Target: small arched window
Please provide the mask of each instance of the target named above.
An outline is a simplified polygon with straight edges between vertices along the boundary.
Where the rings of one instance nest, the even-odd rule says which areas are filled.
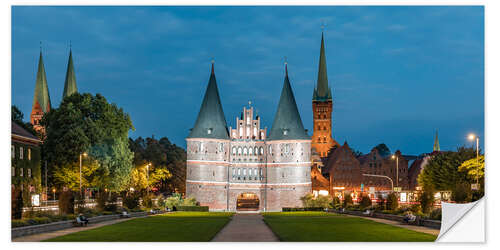
[[[233,146],[232,149],[232,154],[235,155],[236,153],[236,147]]]
[[[258,149],[255,145],[254,149],[255,155],[258,155],[259,153]]]
[[[238,155],[241,155],[242,153],[242,148],[240,147],[238,147]]]
[[[260,147],[260,154],[263,155],[264,154],[264,150],[263,147]],[[270,145],[269,148],[269,152],[273,152],[270,150],[272,150]]]
[[[247,155],[247,149],[248,148],[244,147],[243,152],[244,155]]]
[[[251,147],[249,147],[249,155],[253,155],[253,148]]]

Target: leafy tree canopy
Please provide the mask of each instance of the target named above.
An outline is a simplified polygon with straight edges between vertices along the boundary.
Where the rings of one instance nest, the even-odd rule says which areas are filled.
[[[98,94],[94,96],[88,93],[82,94],[76,93],[64,99],[59,108],[53,109],[43,117],[42,123],[45,127],[47,137],[44,143],[44,154],[50,165],[56,183],[76,190],[79,185],[79,155],[86,152],[88,156],[83,158],[83,167],[82,171],[84,186],[89,187],[107,188],[113,191],[123,190],[128,182],[132,168],[133,154],[129,149],[128,140],[128,130],[134,129],[129,115],[114,104],[110,104],[102,95]]]
[[[162,192],[185,192],[186,164],[186,154],[185,150],[172,143],[165,137],[157,139],[154,136],[146,138],[139,137],[134,140],[130,138],[129,143],[130,150],[134,152],[134,168],[131,181],[129,185],[138,190],[145,189],[147,185],[146,180],[146,164],[151,163],[149,170],[149,183],[150,187],[156,187]]]
[[[470,148],[461,147],[455,152],[441,152],[432,156],[428,163],[418,177],[419,184],[427,190],[434,190],[438,191],[447,190],[454,190],[458,183],[468,182],[467,173],[459,170],[459,167],[466,161],[470,159],[475,158],[476,154],[474,149]]]
[[[26,123],[23,121],[24,117],[24,114],[20,111],[18,107],[14,105],[12,105],[11,108],[11,121],[14,122],[28,131],[34,135],[39,136],[37,132],[34,129],[31,123],[27,122]]]

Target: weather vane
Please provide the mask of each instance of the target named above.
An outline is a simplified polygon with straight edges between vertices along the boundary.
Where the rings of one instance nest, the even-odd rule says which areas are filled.
[[[323,32],[326,26],[326,23],[322,18],[321,23],[321,29]]]

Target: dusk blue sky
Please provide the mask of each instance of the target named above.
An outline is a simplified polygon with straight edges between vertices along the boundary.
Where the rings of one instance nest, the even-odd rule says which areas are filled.
[[[100,93],[130,114],[136,130],[130,133],[130,137],[165,136],[178,145],[185,147],[185,139],[195,122],[209,77],[211,57],[215,57],[215,70],[225,115],[229,126],[233,126],[243,106],[252,101],[269,132],[276,111],[284,77],[283,57],[287,57],[290,80],[304,125],[312,133],[312,94],[317,77],[322,22],[326,23],[325,41],[328,76],[334,99],[333,122],[334,138],[340,143],[347,141],[350,146],[365,153],[383,141],[393,152],[398,148],[405,154],[417,154],[432,151],[435,129],[439,130],[441,150],[454,150],[461,145],[472,145],[465,137],[472,131],[484,138],[484,7],[205,7],[12,7],[12,103],[21,109],[28,121],[33,98],[40,40],[42,45],[52,106],[57,108],[61,99],[71,39],[78,88],[80,92]]]

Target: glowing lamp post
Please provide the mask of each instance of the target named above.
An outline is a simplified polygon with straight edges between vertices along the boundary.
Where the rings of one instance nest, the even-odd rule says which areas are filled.
[[[79,184],[80,196],[80,200],[82,197],[82,156],[86,157],[87,155],[87,153],[85,152],[83,153],[81,153],[79,158],[80,162],[79,175]]]
[[[399,187],[399,178],[398,174],[399,170],[399,157],[396,155],[392,155],[391,159],[392,157],[392,159],[396,159],[396,187]]]
[[[476,162],[477,166],[476,173],[476,189],[479,190],[479,137],[474,134],[470,134],[468,137],[469,140],[474,141],[475,138],[476,144]]]

